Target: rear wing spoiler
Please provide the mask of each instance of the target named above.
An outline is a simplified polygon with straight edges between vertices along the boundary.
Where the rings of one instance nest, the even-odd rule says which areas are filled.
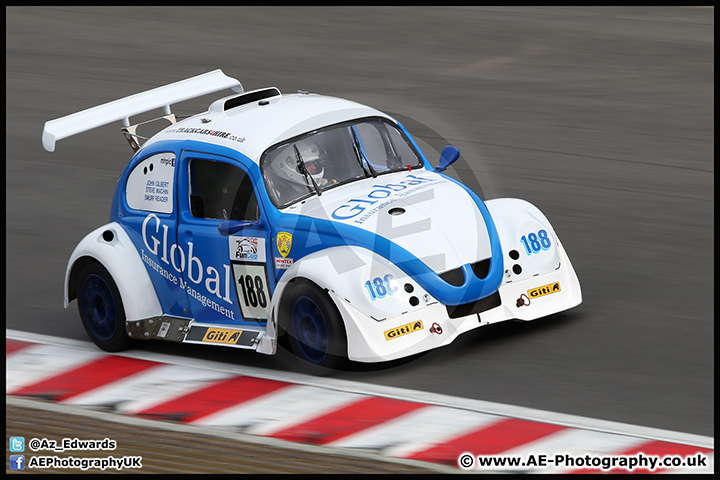
[[[136,136],[130,125],[129,117],[163,107],[165,118],[175,123],[174,115],[170,112],[170,105],[179,102],[195,98],[229,88],[238,93],[243,93],[243,87],[239,81],[224,74],[222,70],[218,69],[207,73],[130,96],[94,107],[50,121],[46,122],[43,130],[42,141],[44,148],[50,152],[54,151],[56,141],[120,120],[124,126],[123,131],[135,150],[137,146],[133,144],[130,136]]]

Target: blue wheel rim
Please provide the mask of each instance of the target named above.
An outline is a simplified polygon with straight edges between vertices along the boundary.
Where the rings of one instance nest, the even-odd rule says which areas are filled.
[[[114,296],[107,282],[100,276],[96,274],[92,274],[87,276],[83,282],[81,289],[82,300],[81,305],[83,317],[88,327],[94,336],[100,340],[105,341],[112,339],[116,332],[118,319],[117,310],[117,304]]]
[[[316,364],[320,364],[326,359],[329,349],[329,337],[327,323],[325,317],[317,304],[312,298],[306,296],[302,296],[295,300],[292,310],[291,317],[293,337],[303,357],[310,362]]]

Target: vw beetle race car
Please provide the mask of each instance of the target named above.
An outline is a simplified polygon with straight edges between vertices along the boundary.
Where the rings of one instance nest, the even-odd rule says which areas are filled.
[[[274,355],[280,340],[307,363],[333,367],[346,361],[379,362],[406,357],[449,344],[462,333],[481,326],[512,319],[534,320],[581,304],[581,291],[577,276],[551,224],[536,207],[521,199],[482,200],[464,184],[442,173],[460,155],[457,149],[448,145],[434,169],[404,126],[387,114],[355,102],[303,92],[284,96],[276,87],[244,92],[239,82],[217,70],[46,122],[42,139],[45,150],[54,151],[56,141],[118,120],[135,153],[117,182],[109,223],[88,234],[74,249],[67,266],[64,291],[65,307],[76,299],[84,328],[95,344],[109,352],[127,348],[134,339],[154,339],[250,349]],[[213,102],[206,112],[178,121],[169,105],[230,88],[236,93]],[[141,137],[129,117],[161,108],[170,125],[148,139]]]

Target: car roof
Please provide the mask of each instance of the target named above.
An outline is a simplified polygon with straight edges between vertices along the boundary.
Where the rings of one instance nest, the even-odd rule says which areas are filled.
[[[188,118],[166,128],[151,138],[143,145],[143,149],[156,142],[170,140],[196,140],[224,146],[234,149],[258,163],[261,155],[267,148],[289,138],[330,125],[358,118],[376,116],[393,119],[387,115],[373,108],[348,100],[327,96],[305,93],[282,95],[276,89],[277,95],[229,108],[234,103],[242,103],[242,99],[257,91],[223,98],[214,102],[206,112]]]

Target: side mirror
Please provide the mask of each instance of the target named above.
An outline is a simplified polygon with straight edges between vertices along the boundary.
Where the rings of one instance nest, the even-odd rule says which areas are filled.
[[[459,149],[453,146],[446,146],[443,150],[440,157],[438,165],[434,170],[438,172],[443,172],[444,170],[458,159],[460,154]]]
[[[221,235],[226,236],[232,235],[244,229],[252,227],[263,227],[264,225],[262,220],[251,221],[239,220],[225,220],[218,225],[218,230]]]

